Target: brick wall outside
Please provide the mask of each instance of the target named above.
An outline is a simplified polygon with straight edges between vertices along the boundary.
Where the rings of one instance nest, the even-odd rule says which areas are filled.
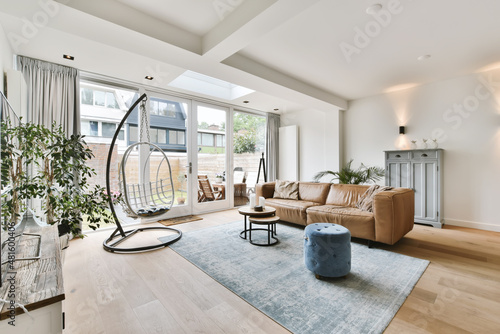
[[[94,157],[87,162],[87,165],[94,169],[96,173],[96,175],[89,179],[89,185],[92,187],[97,184],[106,187],[106,167],[107,159],[109,151],[110,144],[100,143],[89,143],[87,146],[93,151]],[[121,159],[121,156],[118,156],[117,145],[115,145],[112,156],[110,174],[110,186],[112,191],[119,191],[118,180],[118,173],[119,163]]]

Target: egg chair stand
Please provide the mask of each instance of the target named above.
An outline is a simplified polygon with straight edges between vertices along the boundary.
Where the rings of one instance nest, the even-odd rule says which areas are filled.
[[[126,152],[122,160],[120,175],[120,187],[127,206],[136,215],[140,217],[152,216],[164,213],[171,209],[175,196],[174,192],[170,166],[168,159],[163,151],[157,146],[149,142],[149,131],[148,133],[148,141],[134,144],[127,148]],[[113,252],[123,253],[148,251],[163,248],[179,240],[182,236],[182,232],[174,228],[164,226],[158,227],[142,227],[125,231],[121,225],[120,221],[117,216],[111,196],[108,199],[111,212],[117,226],[113,233],[103,243],[103,247],[106,251]],[[160,150],[163,155],[163,159],[158,169],[155,182],[139,185],[127,185],[125,174],[125,166],[127,158],[133,148],[142,145],[147,144],[155,149]],[[172,237],[168,241],[144,246],[132,247],[119,247],[119,244],[138,233],[157,230],[173,232]],[[106,189],[108,194],[111,194],[110,179],[110,171],[113,149],[121,129],[132,112],[141,102],[142,113],[146,113],[144,105],[147,99],[146,94],[142,94],[139,98],[130,108],[121,121],[112,139],[108,155],[106,169]],[[144,205],[146,194],[149,194],[149,202],[155,193],[155,199],[161,199],[162,206],[138,209],[131,204],[137,203],[138,199]],[[164,185],[166,183],[158,179],[159,169],[165,158],[168,166],[170,183],[169,187]],[[137,197],[132,197],[130,189],[136,189],[141,195]],[[167,190],[172,196],[163,196]],[[152,154],[150,149],[149,158]]]

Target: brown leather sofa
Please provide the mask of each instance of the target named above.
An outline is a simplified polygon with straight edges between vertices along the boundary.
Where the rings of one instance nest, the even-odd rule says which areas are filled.
[[[299,200],[273,198],[275,182],[256,184],[256,195],[266,198],[266,206],[274,207],[281,220],[305,226],[312,223],[325,222],[339,224],[349,229],[353,237],[360,238],[392,245],[402,238],[405,234],[412,230],[414,223],[414,191],[406,188],[396,188],[392,190],[379,192],[374,196],[373,205],[373,212],[363,211],[355,207],[361,195],[370,187],[363,185],[353,185],[299,182]]]

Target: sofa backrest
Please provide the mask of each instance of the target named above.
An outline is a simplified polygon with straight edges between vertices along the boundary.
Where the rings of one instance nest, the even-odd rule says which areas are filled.
[[[325,205],[333,205],[353,207],[354,208],[360,197],[370,186],[364,185],[338,184],[331,184],[326,200]]]
[[[314,202],[322,204],[325,204],[326,199],[329,191],[330,185],[329,183],[321,183],[303,182],[299,182],[299,199],[302,200]]]

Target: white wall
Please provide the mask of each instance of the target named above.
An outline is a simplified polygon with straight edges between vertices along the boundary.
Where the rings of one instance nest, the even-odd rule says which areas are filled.
[[[340,155],[339,111],[331,112],[332,111],[324,112],[316,110],[305,110],[297,112],[287,113],[281,116],[281,126],[297,125],[299,129],[299,181],[311,181],[314,175],[318,172],[324,170],[338,170]]]
[[[4,30],[0,24],[0,74],[1,72],[0,79],[0,89],[5,95],[4,84],[4,75],[6,70],[12,68],[13,54],[12,50],[5,34]]]
[[[401,91],[352,101],[344,116],[344,160],[354,159],[355,166],[362,162],[368,165],[384,166],[384,150],[407,148],[410,140],[420,140],[424,138],[438,138],[439,146],[444,149],[444,212],[445,224],[455,225],[500,231],[500,215],[498,209],[500,202],[500,69],[430,84]],[[398,136],[398,128],[401,124],[406,126],[406,136]]]

